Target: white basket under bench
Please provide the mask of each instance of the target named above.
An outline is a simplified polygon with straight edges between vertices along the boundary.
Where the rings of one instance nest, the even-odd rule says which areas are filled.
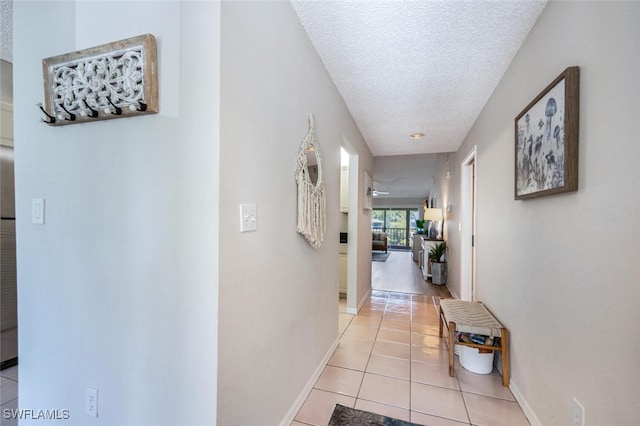
[[[443,338],[443,324],[447,327],[448,331],[449,363],[449,376],[454,377],[454,350],[456,344],[486,350],[501,352],[502,375],[502,382],[505,387],[509,387],[509,333],[481,302],[473,302],[450,299],[441,299],[439,314],[439,336]],[[486,335],[498,338],[499,345],[489,345],[456,341],[456,332]]]

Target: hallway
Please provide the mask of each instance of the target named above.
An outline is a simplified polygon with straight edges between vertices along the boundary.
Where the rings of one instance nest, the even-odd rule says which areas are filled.
[[[345,314],[345,304],[341,300],[339,328],[340,343],[291,425],[327,425],[336,403],[366,411],[374,412],[418,424],[434,426],[486,425],[505,426],[530,425],[510,391],[501,385],[501,377],[495,369],[490,375],[480,375],[467,371],[456,361],[456,377],[448,376],[448,353],[443,341],[438,336],[438,320],[436,304],[441,296],[449,296],[446,288],[422,282],[417,265],[412,261],[410,252],[393,252],[386,262],[373,262],[374,289],[357,316]],[[419,289],[422,295],[403,292],[412,289]],[[384,291],[379,288],[392,289],[396,291]]]

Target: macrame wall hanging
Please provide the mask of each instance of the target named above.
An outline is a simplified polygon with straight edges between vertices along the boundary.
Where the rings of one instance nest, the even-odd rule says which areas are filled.
[[[323,176],[323,163],[321,154],[319,150],[315,132],[313,115],[309,114],[309,129],[300,146],[296,161],[295,177],[297,185],[297,232],[303,235],[313,248],[319,248],[323,241],[326,228],[326,203]]]

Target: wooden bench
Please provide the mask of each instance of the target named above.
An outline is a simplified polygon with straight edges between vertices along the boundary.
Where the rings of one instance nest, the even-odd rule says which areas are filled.
[[[485,350],[501,351],[502,383],[504,387],[509,387],[509,332],[497,320],[482,303],[456,300],[452,299],[441,299],[439,313],[439,336],[443,339],[443,325],[447,325],[448,333],[447,337],[449,352],[449,376],[454,377],[454,357],[456,344]],[[498,338],[499,345],[489,345],[456,341],[456,332],[478,334]]]

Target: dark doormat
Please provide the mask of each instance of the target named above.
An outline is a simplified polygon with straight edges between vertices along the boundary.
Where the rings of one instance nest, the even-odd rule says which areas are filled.
[[[328,426],[403,426],[417,426],[417,424],[411,423],[401,420],[392,418],[377,414],[351,408],[338,404],[336,404]]]
[[[372,261],[385,262],[390,255],[390,253],[372,253]]]

